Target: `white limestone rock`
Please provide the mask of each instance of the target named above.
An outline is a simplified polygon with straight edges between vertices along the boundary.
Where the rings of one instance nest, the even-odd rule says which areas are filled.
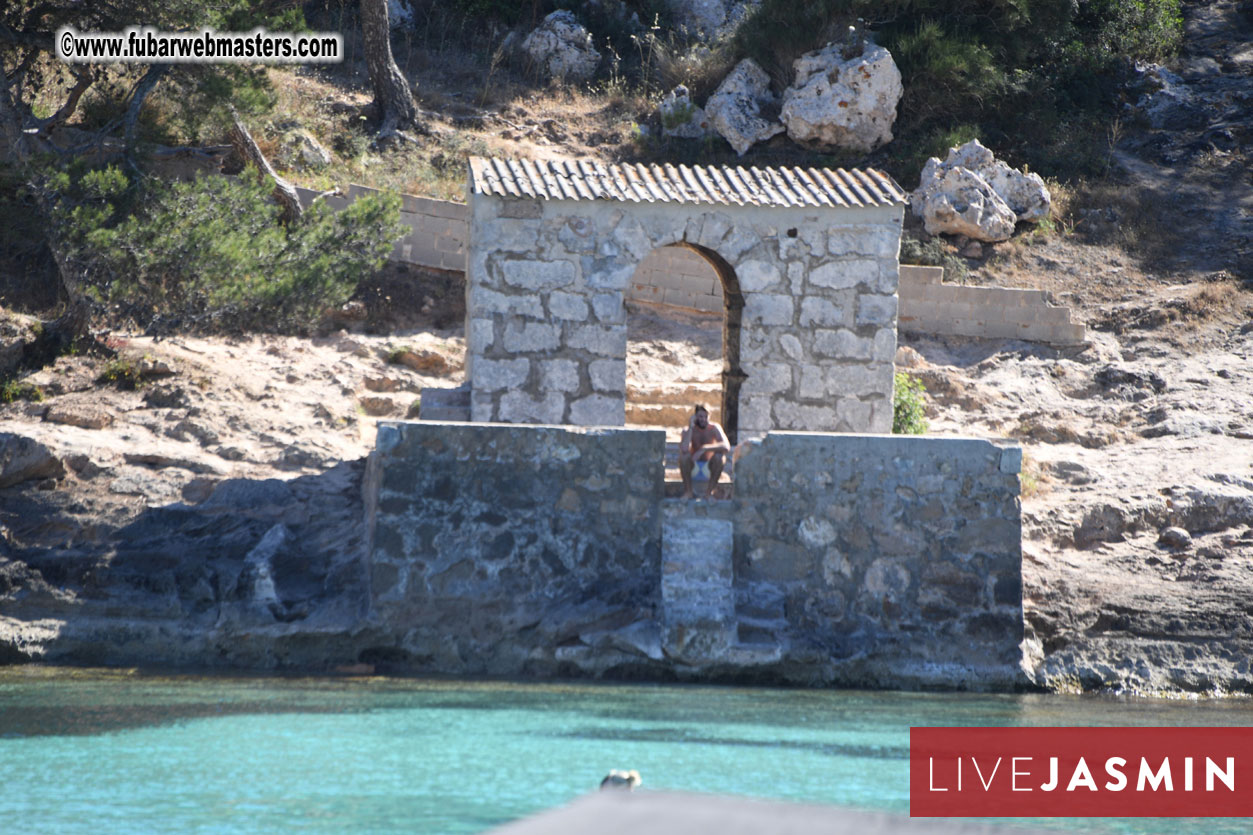
[[[674,20],[680,25],[704,39],[713,40],[733,32],[746,17],[760,5],[760,0],[670,0],[669,4]]]
[[[839,148],[867,152],[888,142],[893,138],[891,130],[903,90],[901,75],[890,53],[885,48],[866,41],[860,55],[847,60],[842,56],[843,46],[834,43],[795,60],[796,81],[784,92],[781,119],[791,139],[806,146],[824,148]]]
[[[1040,175],[1016,170],[999,160],[976,139],[951,150],[945,160],[931,158],[923,169],[919,187],[911,196],[911,205],[915,214],[924,219],[927,232],[961,234],[980,241],[1005,241],[1012,233],[1014,224],[1021,221],[1036,221],[1048,216],[1051,209],[1051,196]]]
[[[659,104],[663,136],[690,139],[702,139],[711,132],[710,123],[705,111],[691,100],[689,91],[685,85],[678,85]]]
[[[522,41],[522,49],[541,69],[546,76],[554,80],[585,81],[593,75],[602,57],[593,45],[591,33],[577,21],[572,11],[560,10],[548,15],[539,26]]]
[[[329,165],[332,161],[331,155],[310,131],[302,127],[287,132],[281,140],[276,159],[281,168],[295,170],[319,169]]]
[[[924,220],[924,227],[929,234],[945,233],[963,235],[976,240],[991,242],[1008,240],[1013,232],[1017,218],[1011,209],[982,177],[966,168],[958,167],[938,171],[932,179],[923,183],[911,196],[911,205],[915,214]]]
[[[762,117],[763,105],[769,112],[778,102],[769,89],[769,77],[753,60],[745,58],[737,65],[706,102],[705,111],[714,129],[727,140],[741,157],[755,143],[768,139],[786,130],[782,124]]]
[[[975,139],[957,148],[951,149],[943,165],[947,167],[964,167],[980,175],[1006,203],[1015,214],[1018,221],[1035,221],[1048,217],[1051,207],[1051,195],[1041,177],[1037,174],[1020,171],[995,158],[992,152]]]

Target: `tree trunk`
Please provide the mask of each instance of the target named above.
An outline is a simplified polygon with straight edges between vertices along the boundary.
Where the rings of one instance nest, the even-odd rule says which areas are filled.
[[[231,107],[232,126],[231,137],[234,145],[242,157],[256,167],[261,175],[269,178],[274,184],[274,197],[283,209],[285,221],[289,223],[299,220],[303,212],[299,200],[298,194],[293,186],[273,169],[235,110]]]
[[[387,0],[361,0],[360,8],[366,63],[374,95],[374,105],[380,117],[380,136],[384,138],[397,135],[403,136],[402,131],[410,129],[423,132],[418,115],[418,109],[409,84],[394,61],[390,43],[390,28]]]

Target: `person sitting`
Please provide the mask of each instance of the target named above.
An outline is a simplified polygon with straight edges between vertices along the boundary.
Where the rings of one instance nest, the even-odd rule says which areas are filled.
[[[679,448],[679,467],[684,487],[684,498],[693,498],[693,480],[707,480],[706,498],[712,498],[715,487],[723,471],[727,456],[731,450],[730,443],[723,429],[718,423],[710,422],[708,408],[703,404],[697,404],[687,430],[683,433]]]

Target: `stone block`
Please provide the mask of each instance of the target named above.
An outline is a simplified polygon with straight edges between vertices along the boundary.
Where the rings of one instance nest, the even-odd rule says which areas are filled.
[[[579,388],[579,382],[578,363],[574,360],[562,359],[538,360],[540,375],[540,387],[542,391],[570,393],[577,392]]]
[[[872,353],[871,357],[875,362],[888,363],[894,363],[897,346],[897,330],[893,328],[882,328],[874,335]]]
[[[897,310],[897,298],[893,296],[861,295],[858,300],[856,325],[892,325],[895,321]]]
[[[535,319],[545,319],[541,299],[535,295],[515,295],[502,293],[480,286],[471,285],[467,304],[472,312],[522,315]]]
[[[572,348],[585,350],[598,355],[614,358],[624,358],[626,354],[626,325],[609,326],[585,325],[572,327],[567,335],[567,345]]]
[[[830,299],[811,296],[804,296],[801,301],[801,307],[798,322],[802,327],[843,327],[850,328],[854,325],[853,311],[851,305],[842,306]]]
[[[491,348],[494,342],[494,319],[472,318],[469,325],[467,344],[467,352],[471,355],[481,355]]]
[[[574,425],[587,426],[621,426],[625,424],[625,398],[596,394],[571,402],[570,408],[569,422]]]
[[[603,324],[610,325],[625,323],[625,307],[623,301],[623,295],[619,293],[594,293],[591,299],[592,308],[598,321]]]
[[[624,360],[613,360],[606,359],[592,361],[589,365],[589,376],[594,390],[598,392],[615,393],[621,393],[625,391],[626,379],[626,364]]]
[[[741,386],[741,395],[751,395],[774,394],[787,391],[791,388],[792,382],[791,366],[786,363],[760,363],[758,364],[745,364],[743,371],[747,375]]]
[[[826,382],[826,377],[823,367],[814,365],[801,365],[798,369],[798,380],[797,395],[803,400],[825,400],[828,392]]]
[[[829,432],[838,431],[838,420],[835,410],[826,406],[814,406],[779,400],[773,404],[774,425],[784,429],[820,432]]]
[[[802,358],[804,354],[804,349],[798,337],[790,333],[783,333],[778,338],[778,342],[780,349],[792,361],[799,362]]]
[[[556,319],[582,322],[587,320],[589,311],[587,302],[584,297],[578,294],[560,291],[552,291],[548,297],[548,309],[551,316]]]
[[[838,421],[843,424],[840,431],[855,432],[872,432],[872,410],[870,405],[862,402],[854,397],[841,397],[836,402],[835,410]]]
[[[524,353],[551,352],[560,346],[560,326],[535,322],[523,322],[515,319],[506,323],[502,340],[505,349],[512,353]]]
[[[525,384],[530,372],[530,361],[524,358],[498,360],[476,357],[471,367],[471,385],[473,391],[491,392],[519,388]]]
[[[742,316],[743,323],[747,325],[755,324],[768,325],[789,325],[793,323],[795,314],[793,298],[789,295],[756,293],[745,295],[745,305]]]
[[[583,275],[586,286],[590,288],[612,290],[623,292],[635,273],[635,264],[614,259],[603,259],[597,260],[584,255],[582,267]]]
[[[841,363],[825,366],[826,386],[828,395],[861,397],[872,395],[891,397],[893,381],[892,368],[883,364],[868,365],[862,364]]]
[[[847,360],[869,360],[873,358],[875,345],[873,338],[861,337],[849,330],[841,329],[839,330],[818,330],[814,332],[813,343],[813,351],[816,355]]]
[[[501,276],[506,284],[528,291],[542,291],[573,284],[577,277],[577,266],[572,262],[563,260],[553,261],[523,260],[502,260],[498,264]]]
[[[807,281],[815,287],[839,290],[853,288],[860,284],[872,287],[878,285],[880,266],[878,260],[862,259],[848,259],[827,262],[811,269]]]
[[[773,289],[781,282],[782,278],[778,265],[759,260],[752,260],[743,262],[736,266],[735,270],[742,292],[758,292]]]
[[[1022,448],[1018,446],[1002,448],[999,463],[999,471],[1003,473],[1012,474],[1020,473],[1022,468],[1023,452]]]
[[[500,399],[498,421],[509,423],[529,423],[558,424],[562,422],[565,405],[565,398],[560,392],[549,392],[540,397],[535,397],[529,394],[515,390],[504,393]]]

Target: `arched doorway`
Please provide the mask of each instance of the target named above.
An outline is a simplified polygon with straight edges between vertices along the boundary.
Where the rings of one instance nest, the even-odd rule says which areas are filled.
[[[628,329],[627,424],[666,427],[672,435],[682,426],[694,403],[703,402],[711,406],[711,417],[722,424],[733,444],[738,433],[738,397],[745,376],[740,364],[740,336],[744,300],[733,267],[714,250],[694,244],[680,243],[656,248],[641,261],[627,287]]]

